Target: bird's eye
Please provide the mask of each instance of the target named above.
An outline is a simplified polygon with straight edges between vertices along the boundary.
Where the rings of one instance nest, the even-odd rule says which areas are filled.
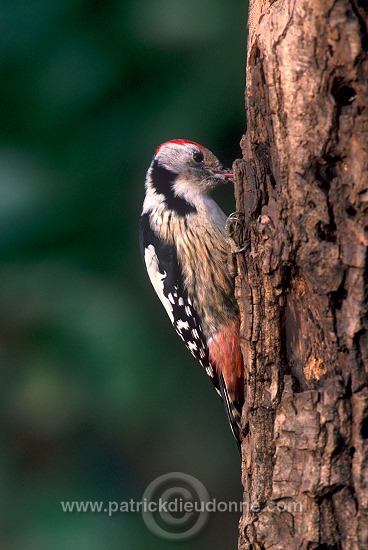
[[[198,151],[195,151],[193,154],[193,160],[198,163],[203,161],[203,153]]]

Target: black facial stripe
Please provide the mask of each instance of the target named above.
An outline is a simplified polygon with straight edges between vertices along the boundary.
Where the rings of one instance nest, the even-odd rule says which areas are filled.
[[[171,186],[174,182],[177,175],[176,173],[169,170],[160,165],[156,159],[153,163],[151,175],[153,184],[157,192],[166,196],[168,192],[172,192],[171,190]]]
[[[168,208],[175,211],[180,216],[184,216],[188,214],[196,212],[196,208],[185,200],[175,195],[173,191],[172,186],[178,174],[163,167],[155,160],[152,167],[151,176],[153,185],[155,189],[159,194],[164,194]]]

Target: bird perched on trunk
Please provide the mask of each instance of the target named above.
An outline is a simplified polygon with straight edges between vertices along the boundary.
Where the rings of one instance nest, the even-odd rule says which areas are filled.
[[[234,295],[234,280],[227,267],[229,247],[225,228],[227,217],[210,196],[212,190],[232,178],[232,173],[222,167],[218,159],[206,148],[194,142],[181,139],[175,139],[162,144],[156,149],[146,177],[146,191],[140,223],[140,243],[142,253],[150,280],[176,331],[192,354],[204,368],[224,402],[231,428],[240,447],[240,419],[243,400],[243,362],[240,349],[239,326],[239,311]]]

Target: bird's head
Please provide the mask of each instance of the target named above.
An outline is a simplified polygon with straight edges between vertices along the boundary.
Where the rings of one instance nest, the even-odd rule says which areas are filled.
[[[156,165],[159,174],[167,173],[166,179],[174,192],[180,196],[189,191],[200,194],[207,194],[213,189],[219,185],[225,183],[234,176],[232,172],[224,168],[212,152],[196,142],[180,139],[175,139],[170,141],[165,142],[156,148],[152,163],[153,169]]]

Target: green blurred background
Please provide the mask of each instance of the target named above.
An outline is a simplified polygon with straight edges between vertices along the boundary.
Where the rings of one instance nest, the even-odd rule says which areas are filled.
[[[170,322],[151,288],[139,256],[138,229],[145,174],[155,147],[167,139],[181,137],[204,143],[228,166],[240,155],[239,142],[245,126],[243,100],[245,64],[246,1],[241,0],[52,0],[2,0],[0,20],[0,191],[0,234],[1,252],[0,281],[1,436],[0,461],[0,549],[5,550],[39,550],[172,549],[236,549],[238,513],[214,514],[201,536],[179,545],[158,539],[146,529],[140,514],[62,514],[60,500],[140,500],[145,488],[156,476],[173,471],[185,472],[200,479],[213,499],[241,501],[240,463],[223,408],[210,382],[173,332]],[[217,191],[216,197],[228,214],[234,207],[231,189]]]

